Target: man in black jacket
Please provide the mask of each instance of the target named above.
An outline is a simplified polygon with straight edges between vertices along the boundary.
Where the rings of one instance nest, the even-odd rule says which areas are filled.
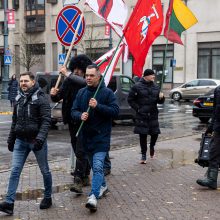
[[[134,133],[139,134],[141,150],[142,155],[140,163],[142,164],[146,164],[147,156],[146,157],[147,151],[147,135],[151,135],[150,146],[150,155],[152,159],[154,155],[154,147],[156,143],[160,131],[158,119],[158,113],[157,103],[161,104],[164,103],[165,99],[163,94],[160,90],[159,86],[154,83],[155,76],[154,71],[150,69],[146,69],[143,74],[143,77],[132,87],[128,97],[128,103],[136,112],[135,124]]]
[[[77,94],[78,90],[86,86],[86,83],[84,77],[86,71],[86,67],[93,63],[86,55],[82,54],[72,58],[70,62],[69,67],[71,73],[68,72],[65,66],[61,68],[60,72],[66,77],[62,85],[59,89],[52,88],[50,93],[52,101],[57,102],[63,100],[62,108],[62,112],[63,120],[64,124],[68,124],[71,140],[71,144],[74,152],[76,156],[76,165],[75,169],[73,173],[74,179],[74,184],[70,187],[70,191],[78,193],[82,193],[82,187],[88,185],[89,183],[90,166],[88,160],[85,156],[85,153],[79,141],[77,141],[76,134],[79,127],[79,122],[74,121],[71,116],[71,108]]]
[[[207,177],[204,179],[198,179],[197,182],[199,185],[211,188],[212,189],[216,189],[217,187],[217,180],[219,167],[220,161],[220,86],[218,86],[215,90],[214,92],[213,113],[211,122],[207,129],[205,133],[206,135],[210,135],[213,133],[210,150],[209,155],[209,165],[207,173]]]
[[[47,141],[47,136],[51,121],[51,109],[48,100],[43,92],[35,81],[35,76],[30,72],[25,72],[20,75],[20,90],[18,96],[17,96],[12,118],[12,123],[8,141],[8,147],[9,151],[13,152],[11,173],[6,198],[4,202],[0,203],[0,211],[4,212],[11,215],[13,214],[15,198],[20,176],[25,162],[30,152],[33,151],[37,160],[40,169],[43,176],[45,190],[44,193],[44,197],[40,204],[40,209],[48,209],[52,204],[51,194],[52,192],[52,177],[49,169],[47,157],[48,150]]]

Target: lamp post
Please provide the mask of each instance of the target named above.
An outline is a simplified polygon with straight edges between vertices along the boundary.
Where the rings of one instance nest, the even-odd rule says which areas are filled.
[[[7,90],[9,78],[9,66],[4,64],[4,69],[2,77],[2,87],[1,98],[3,99],[7,99],[8,97],[8,92]],[[8,0],[4,0],[4,54],[7,54],[8,46],[8,29],[7,14],[8,4]]]

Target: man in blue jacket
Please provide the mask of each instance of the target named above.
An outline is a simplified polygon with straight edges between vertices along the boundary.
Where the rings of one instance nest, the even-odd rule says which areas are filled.
[[[91,191],[86,204],[86,208],[90,209],[92,211],[96,211],[97,207],[97,200],[107,193],[108,189],[105,181],[103,169],[104,161],[106,154],[109,150],[110,146],[110,140],[112,124],[112,118],[116,117],[119,112],[119,108],[116,103],[116,99],[114,94],[111,89],[105,87],[104,81],[101,80],[101,75],[98,66],[94,64],[88,66],[86,70],[86,80],[87,86],[79,91],[73,104],[71,114],[74,120],[85,121],[79,136],[81,139],[84,148],[88,156],[89,160],[91,166],[93,171],[92,184]],[[99,90],[95,98],[93,98],[99,84],[101,82]],[[88,107],[90,107],[90,111],[87,112]]]

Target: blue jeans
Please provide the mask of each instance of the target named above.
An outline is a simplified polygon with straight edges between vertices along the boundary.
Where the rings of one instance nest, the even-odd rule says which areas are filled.
[[[109,152],[107,152],[106,155],[104,162],[104,170],[111,170],[111,162],[109,154]]]
[[[6,202],[10,203],[14,203],[16,194],[16,192],[19,182],[20,175],[21,173],[26,160],[30,152],[33,148],[33,144],[27,142],[19,139],[16,139],[12,159],[12,163],[11,176],[10,174],[8,189],[6,197]],[[50,172],[47,158],[48,150],[47,142],[45,142],[42,149],[39,151],[33,151],[37,160],[40,169],[43,176],[45,190],[44,193],[44,197],[47,198],[51,198],[52,190],[52,177],[51,172]]]
[[[106,184],[104,176],[104,172],[103,170],[105,157],[107,152],[96,152],[98,153],[90,154],[88,156],[90,164],[91,167],[93,172],[92,183],[90,195],[94,194],[97,199],[99,198],[99,195],[101,186],[106,186]]]

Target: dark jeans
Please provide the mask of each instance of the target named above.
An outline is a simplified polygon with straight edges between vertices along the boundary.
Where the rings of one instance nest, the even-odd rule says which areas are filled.
[[[209,156],[210,156],[209,161],[209,167],[216,168],[218,168],[220,163],[220,133],[216,132],[215,131],[212,139],[212,144],[211,144]]]
[[[78,177],[82,178],[91,174],[90,173],[91,168],[88,160],[87,155],[85,152],[83,147],[79,140],[81,138],[76,138],[76,133],[79,127],[73,124],[69,123],[69,129],[71,140],[72,147],[76,157],[76,164],[74,172],[74,177]]]
[[[21,173],[26,160],[29,154],[32,150],[34,146],[33,147],[33,143],[29,143],[25,141],[18,139],[16,139],[16,140],[12,157],[12,166],[11,171],[6,198],[6,202],[10,203],[14,203],[16,194],[16,192],[19,182],[20,175]],[[44,193],[44,197],[47,198],[51,198],[52,190],[52,178],[51,173],[49,169],[48,161],[47,157],[48,153],[48,148],[46,140],[43,146],[43,148],[39,151],[33,151],[37,160],[37,162],[43,176],[44,186],[45,188]]]
[[[140,141],[141,151],[142,155],[146,155],[147,151],[147,134],[139,134]],[[154,150],[154,147],[158,138],[158,134],[153,134],[155,135],[149,135],[151,136],[150,145],[150,149],[153,150]]]

